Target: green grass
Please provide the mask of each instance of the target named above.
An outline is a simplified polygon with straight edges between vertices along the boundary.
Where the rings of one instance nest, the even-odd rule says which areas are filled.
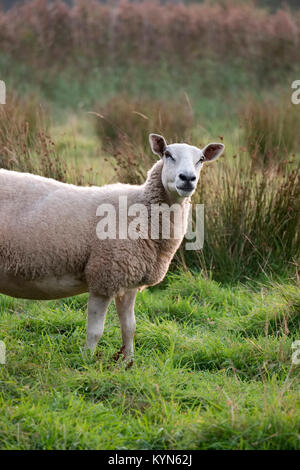
[[[39,302],[17,300],[0,296],[0,339],[5,341],[7,349],[7,364],[0,366],[0,449],[300,449],[300,424],[299,366],[291,364],[292,342],[299,338],[300,302],[299,289],[292,281],[253,283],[248,285],[224,286],[196,275],[177,274],[171,275],[161,287],[139,293],[136,304],[137,330],[135,343],[136,357],[134,367],[126,371],[122,363],[115,364],[111,358],[120,345],[120,330],[114,306],[109,308],[104,335],[93,359],[84,353],[87,295],[58,301]]]

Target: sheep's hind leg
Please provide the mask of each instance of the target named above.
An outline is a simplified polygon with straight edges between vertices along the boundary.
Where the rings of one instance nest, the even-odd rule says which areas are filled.
[[[89,297],[88,306],[88,312],[87,335],[87,347],[93,354],[98,342],[102,336],[103,332],[106,312],[112,298],[102,296],[98,296],[91,293]]]
[[[115,299],[116,306],[120,322],[122,337],[122,347],[119,352],[115,353],[114,359],[118,360],[120,356],[123,356],[123,359],[125,359],[129,368],[133,363],[133,356],[134,352],[133,347],[133,342],[135,331],[136,324],[134,311],[134,307],[137,289],[132,289],[121,296],[117,296]]]

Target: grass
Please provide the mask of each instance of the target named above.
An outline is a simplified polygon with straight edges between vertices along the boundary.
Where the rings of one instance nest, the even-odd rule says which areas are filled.
[[[183,95],[179,101],[147,99],[134,99],[123,94],[122,96],[117,95],[107,103],[105,107],[101,107],[95,117],[95,130],[102,143],[115,151],[120,151],[124,138],[130,139],[135,147],[141,149],[144,154],[146,152],[151,153],[149,145],[149,135],[154,129],[168,140],[173,139],[180,142],[186,139],[188,134],[195,125],[193,117],[193,112],[187,95]]]
[[[298,337],[300,304],[299,291],[292,281],[277,284],[266,280],[264,284],[225,287],[213,281],[205,281],[201,275],[170,275],[163,288],[147,290],[138,295],[136,307],[137,331],[135,344],[137,361],[131,370],[126,371],[122,363],[113,363],[111,357],[120,344],[119,326],[114,306],[110,306],[104,335],[93,359],[83,353],[85,334],[87,295],[54,302],[36,302],[15,300],[1,295],[0,308],[1,338],[7,345],[7,363],[0,368],[0,449],[257,449],[300,449],[299,366],[291,365],[292,343]]]
[[[284,97],[282,102],[266,100],[260,100],[254,101],[250,99],[246,106],[244,119],[247,148],[255,166],[273,166],[279,161],[287,161],[291,154],[299,149],[299,143],[297,130],[299,122],[299,115],[297,107],[290,102],[288,97]]]

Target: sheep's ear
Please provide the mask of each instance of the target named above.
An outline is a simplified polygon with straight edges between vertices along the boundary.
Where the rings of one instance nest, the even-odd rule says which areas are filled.
[[[204,161],[209,162],[216,160],[223,152],[225,148],[224,144],[220,143],[209,143],[203,150],[202,148],[202,152],[204,156]]]
[[[149,135],[149,140],[152,151],[161,158],[162,158],[163,155],[166,149],[167,144],[163,136],[157,134],[153,134],[153,133]]]

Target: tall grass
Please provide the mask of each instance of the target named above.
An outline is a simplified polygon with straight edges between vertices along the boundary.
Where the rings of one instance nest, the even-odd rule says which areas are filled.
[[[0,168],[17,171],[28,172],[55,179],[64,182],[71,182],[75,184],[89,184],[93,182],[92,174],[83,174],[80,169],[70,165],[64,155],[58,151],[55,143],[49,134],[49,122],[46,112],[39,102],[38,97],[34,96],[29,96],[25,98],[21,98],[17,96],[9,96],[6,105],[0,107]]]
[[[63,181],[67,181],[67,168],[65,163],[57,154],[55,150],[55,144],[48,135],[46,122],[43,111],[38,103],[37,98],[29,96],[22,99],[16,96],[9,96],[6,105],[0,108],[0,167],[11,170],[15,170],[34,173],[53,178]]]
[[[95,124],[97,134],[104,145],[112,147],[113,151],[118,151],[126,138],[130,138],[134,146],[140,148],[146,153],[149,148],[149,133],[155,129],[155,132],[162,134],[168,139],[184,140],[187,136],[191,129],[195,124],[191,107],[188,97],[185,95],[179,100],[162,100],[150,98],[142,98],[130,97],[125,94],[120,95],[116,95],[103,106],[98,108]]]
[[[243,123],[245,131],[245,139],[247,148],[255,166],[271,166],[289,158],[292,152],[299,150],[299,134],[300,116],[297,107],[291,103],[288,98],[281,102],[280,100],[260,99],[249,98],[244,109],[243,119]]]
[[[239,158],[233,166],[224,158],[214,167],[208,168],[202,173],[199,190],[194,200],[205,204],[205,241],[203,253],[192,252],[187,254],[188,259],[194,266],[201,265],[207,269],[212,269],[216,277],[223,278],[239,279],[247,276],[258,276],[263,272],[297,272],[300,259],[300,184],[299,165],[291,167],[287,164],[283,171],[281,166],[271,170],[254,171],[250,159],[244,162]]]
[[[1,153],[11,151],[10,146],[13,146],[21,137],[23,140],[23,144],[26,146],[32,147],[39,129],[42,128],[47,131],[49,124],[46,109],[41,105],[37,96],[33,94],[29,94],[24,98],[20,98],[19,96],[10,93],[7,99],[7,105],[0,107],[0,139]]]

